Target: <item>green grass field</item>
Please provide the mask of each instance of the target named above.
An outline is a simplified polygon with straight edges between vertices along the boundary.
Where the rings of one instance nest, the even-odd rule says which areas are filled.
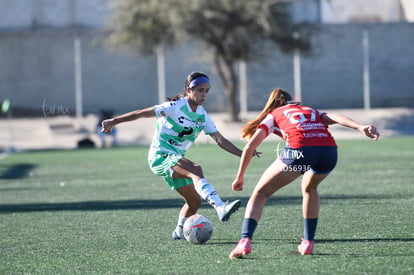
[[[238,158],[226,153],[214,145],[194,145],[186,157],[201,164],[207,177],[225,200],[241,199],[244,205],[227,224],[220,223],[214,210],[205,203],[199,212],[210,218],[214,226],[213,238],[205,245],[194,245],[184,241],[173,241],[171,237],[182,201],[176,192],[170,190],[162,180],[151,173],[146,162],[147,147],[61,151],[26,152],[12,155],[0,161],[0,274],[414,274],[414,137],[384,138],[376,142],[365,140],[339,140],[339,160],[336,170],[320,185],[321,208],[314,256],[301,256],[295,252],[302,233],[300,182],[296,181],[278,192],[269,200],[254,237],[252,254],[241,260],[229,260],[228,255],[238,239],[245,205],[256,182],[263,170],[275,157],[275,142],[264,143],[260,148],[264,153],[261,159],[255,159],[249,168],[244,192],[233,192],[230,185],[238,167]]]

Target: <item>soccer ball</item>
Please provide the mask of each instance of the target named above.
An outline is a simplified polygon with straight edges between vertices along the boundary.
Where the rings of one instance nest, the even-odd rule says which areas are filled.
[[[204,216],[199,214],[196,214],[189,217],[185,222],[183,226],[183,231],[185,239],[190,242],[196,244],[201,244],[207,242],[211,237],[213,232],[213,228],[212,224],[209,219]]]

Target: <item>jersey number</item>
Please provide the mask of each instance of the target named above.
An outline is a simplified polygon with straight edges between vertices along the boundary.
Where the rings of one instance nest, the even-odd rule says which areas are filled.
[[[292,124],[295,124],[307,121],[308,120],[302,112],[298,111],[298,109],[290,109],[283,112],[284,114],[289,120]],[[312,122],[316,120],[316,113],[315,109],[307,107],[304,107],[303,110],[310,110],[311,112],[310,121]]]
[[[188,127],[184,127],[184,129],[180,132],[178,136],[181,138],[185,135],[191,135],[193,132],[193,128]]]

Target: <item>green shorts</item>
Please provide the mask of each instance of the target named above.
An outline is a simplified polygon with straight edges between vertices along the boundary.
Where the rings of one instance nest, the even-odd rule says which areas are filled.
[[[186,185],[193,184],[192,180],[188,178],[172,178],[173,172],[172,166],[173,168],[183,156],[164,153],[157,153],[152,158],[148,159],[148,162],[152,172],[157,175],[163,177],[163,178],[173,191],[181,187]]]

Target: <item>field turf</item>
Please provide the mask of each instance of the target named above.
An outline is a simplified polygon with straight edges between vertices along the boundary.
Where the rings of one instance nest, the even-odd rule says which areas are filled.
[[[130,147],[65,151],[43,151],[18,153],[0,160],[0,274],[414,274],[414,137],[400,137],[380,139],[376,142],[367,139],[339,141],[339,160],[336,170],[320,185],[321,207],[314,256],[302,256],[296,253],[302,232],[300,181],[295,181],[269,199],[253,240],[253,251],[246,259],[230,260],[228,254],[238,240],[245,204],[260,174],[276,155],[274,142],[264,143],[259,149],[264,152],[262,158],[253,160],[247,172],[245,191],[232,192],[230,185],[238,167],[238,158],[223,151],[214,145],[195,144],[186,156],[201,165],[206,176],[225,200],[242,199],[242,210],[234,214],[228,223],[220,223],[214,210],[204,202],[199,213],[209,217],[215,227],[212,239],[204,245],[194,245],[184,241],[173,241],[171,236],[183,200],[159,178],[150,172],[146,160],[148,147]]]

